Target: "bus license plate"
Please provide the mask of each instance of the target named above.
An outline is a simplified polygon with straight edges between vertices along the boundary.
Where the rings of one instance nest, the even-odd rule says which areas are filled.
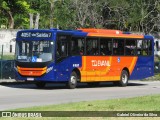
[[[34,78],[27,78],[27,81],[34,81]]]

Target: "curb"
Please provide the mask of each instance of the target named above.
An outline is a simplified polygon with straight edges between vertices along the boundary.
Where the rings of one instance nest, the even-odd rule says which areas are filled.
[[[1,78],[0,83],[7,82],[18,82],[14,79],[2,79]]]

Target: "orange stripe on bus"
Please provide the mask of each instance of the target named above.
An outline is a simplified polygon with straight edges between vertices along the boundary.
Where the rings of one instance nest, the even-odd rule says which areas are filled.
[[[134,68],[137,61],[137,57],[127,56],[95,56],[82,56],[82,67],[80,68],[81,78],[81,82],[86,82],[92,80],[102,81],[119,80],[121,75],[122,69],[127,68],[128,68],[130,74],[131,74]]]
[[[135,35],[131,34],[133,35],[123,34],[110,34],[96,33],[88,33],[87,37],[88,36],[97,37],[106,37],[119,38],[132,38],[143,39],[144,37],[145,36],[139,35]]]
[[[87,78],[82,76],[81,78],[81,82],[87,82],[100,81],[119,81],[120,80],[120,76],[113,76],[99,77],[95,77],[97,76],[93,77],[89,77],[86,79]]]
[[[21,70],[44,70],[48,67],[40,68],[28,68],[18,67],[20,66],[16,67]]]
[[[85,29],[78,29],[81,30],[84,32],[95,33],[99,33],[112,34],[122,34],[123,32],[119,30],[105,29],[96,29],[92,28],[89,28]]]
[[[129,68],[129,72],[132,73],[133,70],[137,61],[138,57],[133,57],[133,59]]]
[[[17,67],[19,74],[23,75],[24,76],[40,76],[44,74],[45,72],[46,74],[47,68],[48,67],[40,68],[24,68],[17,66]]]

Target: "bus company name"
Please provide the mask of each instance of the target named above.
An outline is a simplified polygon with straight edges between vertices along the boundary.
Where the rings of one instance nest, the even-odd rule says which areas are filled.
[[[92,66],[111,66],[109,61],[107,60],[92,60],[91,63],[92,61]]]

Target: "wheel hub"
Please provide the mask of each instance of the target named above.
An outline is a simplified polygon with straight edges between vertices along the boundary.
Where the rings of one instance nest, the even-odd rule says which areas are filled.
[[[75,76],[71,76],[71,83],[74,84],[76,83],[76,77]]]
[[[127,75],[123,75],[122,78],[123,83],[126,83],[127,81]]]

